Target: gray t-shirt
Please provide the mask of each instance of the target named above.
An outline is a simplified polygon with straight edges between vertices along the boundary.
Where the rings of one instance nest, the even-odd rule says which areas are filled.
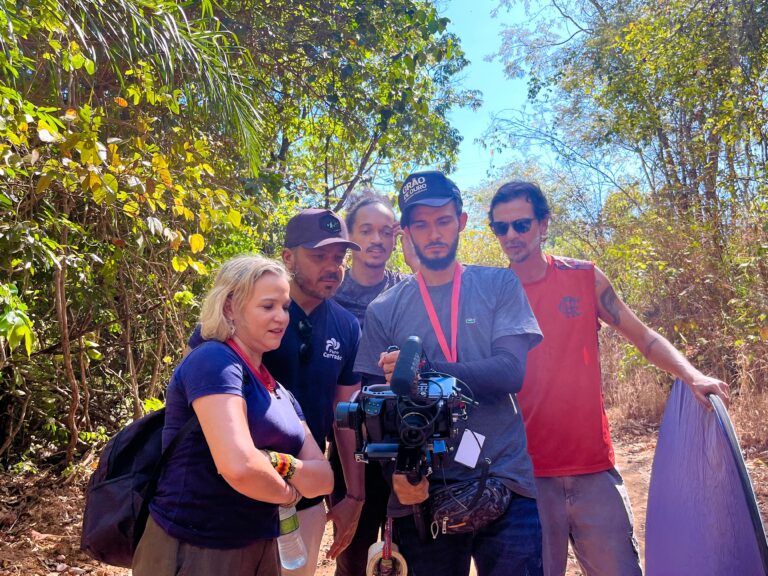
[[[380,294],[398,283],[408,276],[406,274],[385,270],[384,279],[378,284],[371,286],[365,286],[360,284],[352,278],[349,268],[345,272],[344,278],[334,297],[335,301],[354,315],[358,320],[362,328],[364,325],[364,318],[368,305]]]
[[[458,323],[458,362],[480,360],[490,357],[493,341],[511,335],[528,335],[530,348],[538,344],[542,336],[521,284],[515,274],[508,269],[473,266],[465,266],[462,276]],[[473,393],[480,405],[472,407],[468,421],[459,425],[459,435],[449,444],[456,450],[465,428],[486,437],[479,457],[491,459],[490,474],[503,480],[514,491],[527,497],[536,497],[532,465],[528,455],[523,421],[511,382],[509,391],[489,393],[476,386]],[[378,365],[379,355],[390,345],[402,346],[409,336],[415,335],[421,337],[424,352],[428,359],[445,360],[421,297],[415,277],[410,277],[381,295],[368,307],[362,339],[354,367],[355,372],[382,375]],[[450,316],[452,282],[445,285],[428,288],[447,342],[451,343]],[[445,479],[450,482],[479,478],[481,470],[480,465],[472,469],[453,461],[451,454],[444,465]],[[442,482],[442,472],[431,478],[432,486]],[[395,515],[403,515],[404,510],[391,510]]]

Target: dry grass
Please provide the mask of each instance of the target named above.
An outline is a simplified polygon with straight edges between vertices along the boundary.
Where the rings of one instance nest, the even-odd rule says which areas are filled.
[[[610,417],[611,426],[614,431],[621,432],[625,427],[630,429],[640,426],[659,427],[671,383],[668,377],[643,361],[633,347],[614,332],[606,330],[602,332],[600,342],[605,404]]]
[[[631,442],[638,438],[649,438],[659,427],[671,386],[672,380],[667,374],[648,366],[630,346],[616,334],[606,330],[601,336],[602,363],[605,401],[613,437],[621,442]],[[765,360],[752,349],[752,354],[739,362],[734,381],[729,382],[731,387],[729,413],[736,429],[759,507],[764,519],[768,518],[768,415],[768,372]]]
[[[768,391],[746,391],[742,390],[734,396],[729,411],[738,433],[740,442],[745,451],[751,456],[762,455],[764,459],[768,458],[768,417]]]
[[[601,349],[605,402],[610,418],[612,429],[619,433],[624,429],[643,427],[656,428],[660,423],[672,381],[670,376],[648,365],[640,356],[635,349],[613,331],[607,330],[601,336]],[[743,449],[748,456],[756,456],[768,461],[768,398],[768,382],[761,363],[746,360],[738,363],[738,370],[735,380],[731,382],[731,401],[729,413],[734,423]]]

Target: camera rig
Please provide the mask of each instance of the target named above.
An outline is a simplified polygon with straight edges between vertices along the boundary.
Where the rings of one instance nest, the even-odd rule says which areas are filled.
[[[395,461],[395,471],[416,479],[422,475],[427,476],[439,469],[445,456],[450,448],[448,443],[458,435],[457,422],[467,418],[469,408],[475,401],[461,394],[455,377],[432,371],[417,372],[421,353],[421,341],[413,335],[404,345],[393,372],[392,385],[370,385],[363,388],[354,402],[338,403],[336,410],[336,423],[339,428],[355,430],[357,440],[356,460],[361,462],[378,461]]]

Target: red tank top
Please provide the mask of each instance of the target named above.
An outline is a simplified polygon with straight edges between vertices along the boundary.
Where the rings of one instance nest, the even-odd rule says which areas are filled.
[[[543,341],[529,352],[524,383],[518,398],[524,418],[529,448],[536,476],[545,477],[586,474],[610,469],[614,464],[614,454],[603,400],[598,341],[599,324],[596,297],[594,263],[547,255],[548,267],[544,279],[523,285],[544,337]]]

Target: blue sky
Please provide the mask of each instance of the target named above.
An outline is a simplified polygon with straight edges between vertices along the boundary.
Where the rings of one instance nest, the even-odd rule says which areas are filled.
[[[514,12],[502,11],[497,19],[492,18],[490,12],[497,4],[496,0],[447,0],[441,14],[451,19],[449,30],[459,37],[467,58],[471,63],[463,72],[463,88],[477,89],[483,92],[483,106],[476,111],[460,110],[453,112],[450,116],[451,123],[459,130],[464,139],[461,145],[457,169],[450,175],[462,190],[474,187],[488,178],[487,171],[504,165],[504,156],[494,155],[475,142],[489,126],[493,114],[505,109],[521,109],[525,102],[527,88],[524,80],[510,80],[505,77],[502,64],[498,61],[488,62],[484,59],[498,50],[501,44],[500,35],[504,22],[511,22],[513,18],[524,18],[523,10],[516,8]]]

